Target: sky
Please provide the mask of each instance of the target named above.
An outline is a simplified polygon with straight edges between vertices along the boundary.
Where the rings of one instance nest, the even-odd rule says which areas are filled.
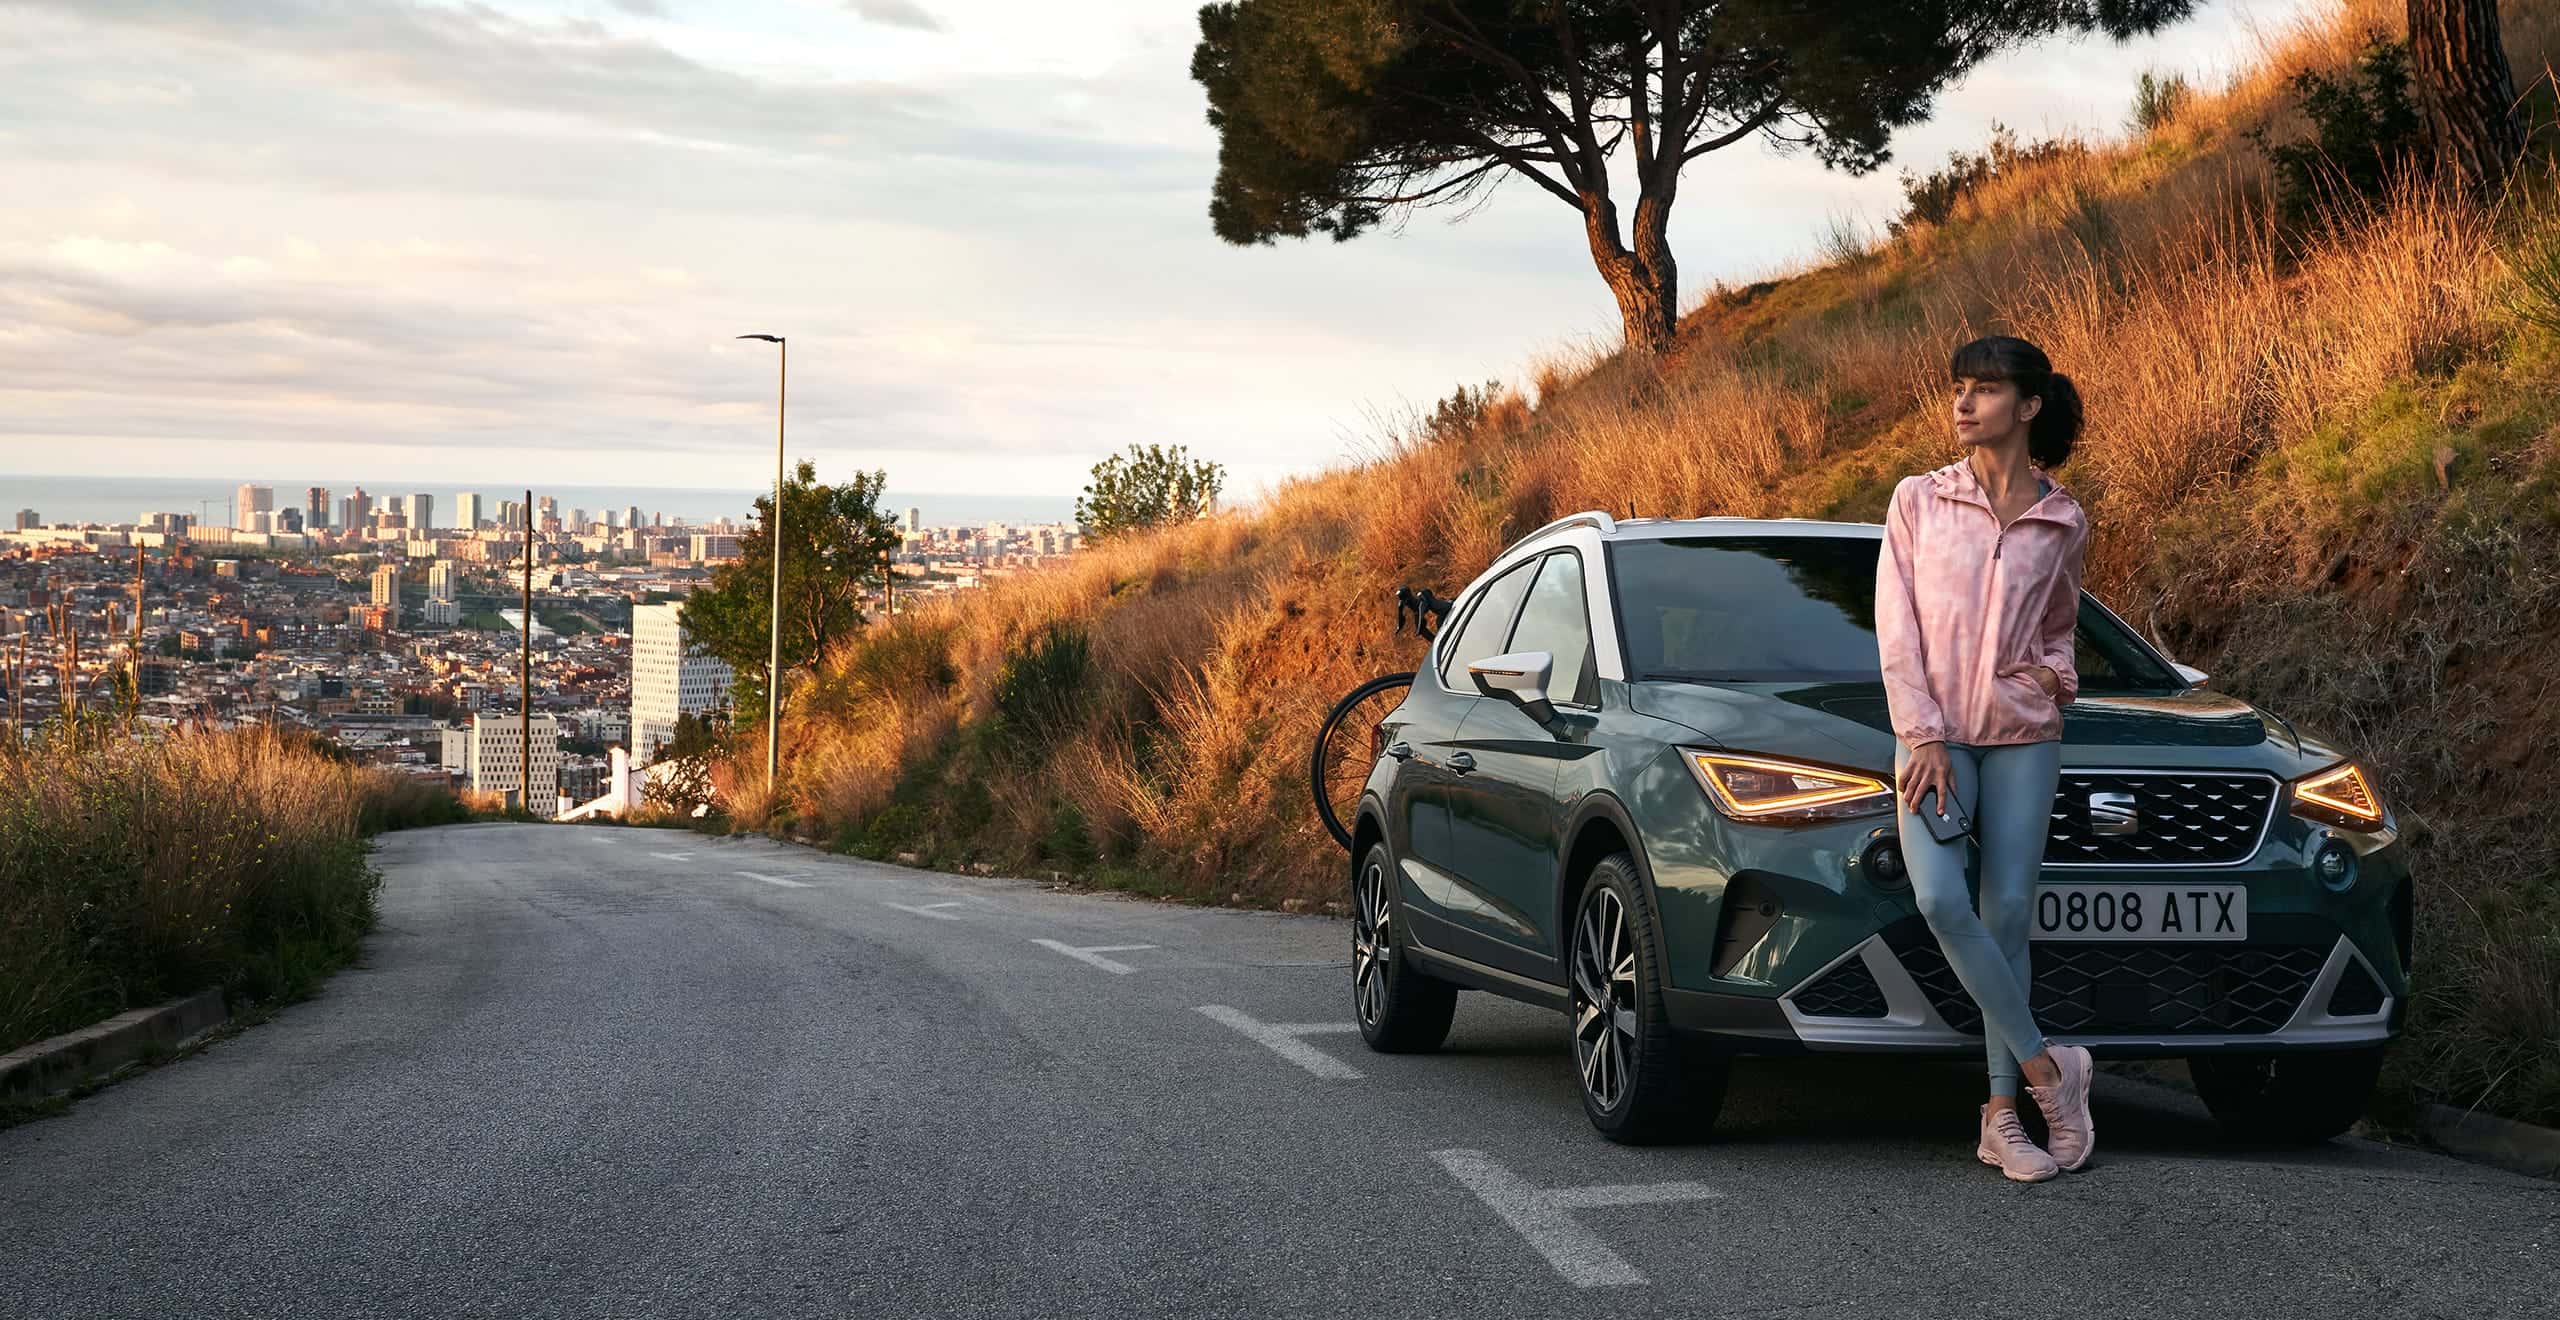
[[[1358,241],[1235,249],[1214,239],[1205,214],[1217,147],[1188,68],[1197,4],[1174,0],[0,0],[0,505],[9,473],[280,478],[316,473],[498,486],[573,482],[741,489],[770,479],[775,402],[774,346],[730,337],[761,331],[790,337],[789,448],[828,475],[882,467],[900,491],[1072,495],[1097,460],[1132,443],[1178,443],[1225,464],[1234,496],[1356,456],[1396,417],[1468,381],[1525,379],[1534,361],[1610,343],[1618,318],[1565,205],[1517,182],[1457,224],[1436,210]],[[2120,131],[2138,72],[2162,68],[2211,86],[2319,0],[2219,0],[2176,29],[2132,44],[2049,42],[1982,66],[1896,143],[1897,165],[1860,179],[1747,144],[1693,164],[1672,228],[1687,298],[1803,260],[1834,217],[1880,227],[1900,197],[1895,173],[1982,143],[1995,119],[2026,134]]]

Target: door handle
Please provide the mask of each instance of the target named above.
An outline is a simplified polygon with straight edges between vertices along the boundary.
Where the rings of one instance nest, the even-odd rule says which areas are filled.
[[[1384,751],[1387,756],[1397,760],[1402,761],[1412,756],[1413,752],[1409,742],[1399,741],[1388,746]]]
[[[1477,766],[1471,754],[1462,751],[1454,754],[1448,759],[1447,764],[1450,769],[1459,774],[1471,773]]]

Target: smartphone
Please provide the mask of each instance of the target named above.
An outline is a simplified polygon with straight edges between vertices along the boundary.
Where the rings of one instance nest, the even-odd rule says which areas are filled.
[[[1960,805],[1948,800],[1940,790],[1934,787],[1913,807],[1933,837],[1941,842],[1951,842],[1970,835],[1973,827]]]

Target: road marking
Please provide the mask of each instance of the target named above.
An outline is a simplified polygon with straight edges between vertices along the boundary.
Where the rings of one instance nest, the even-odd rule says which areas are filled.
[[[1451,1149],[1431,1152],[1437,1162],[1534,1248],[1566,1281],[1579,1288],[1642,1285],[1647,1278],[1572,1217],[1575,1210],[1719,1199],[1722,1194],[1698,1183],[1606,1184],[1543,1190],[1533,1188],[1479,1150]]]
[[[740,876],[779,887],[794,888],[807,888],[813,886],[803,881],[741,870],[734,873]]]
[[[886,902],[884,906],[926,917],[947,920],[960,920],[957,914],[940,910],[962,906],[958,900],[939,903],[920,905]]]
[[[660,859],[681,862],[688,862],[693,859],[691,853],[653,852],[649,855]]]
[[[1361,1079],[1363,1074],[1300,1038],[1307,1035],[1357,1031],[1357,1024],[1336,1022],[1295,1024],[1264,1023],[1230,1006],[1211,1004],[1194,1010],[1243,1034],[1317,1076],[1335,1080]]]
[[[1031,942],[1113,974],[1129,974],[1138,969],[1124,963],[1100,955],[1108,953],[1153,949],[1159,946],[1148,944],[1133,944],[1081,947],[1070,946],[1058,941],[1046,939],[1036,939]]]

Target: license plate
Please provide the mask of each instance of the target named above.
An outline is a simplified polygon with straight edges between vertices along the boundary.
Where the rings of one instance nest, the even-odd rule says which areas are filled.
[[[2240,885],[2193,885],[2068,883],[2039,885],[2031,938],[2042,940],[2092,941],[2133,940],[2160,942],[2195,941],[2244,941],[2247,937],[2247,889]]]

